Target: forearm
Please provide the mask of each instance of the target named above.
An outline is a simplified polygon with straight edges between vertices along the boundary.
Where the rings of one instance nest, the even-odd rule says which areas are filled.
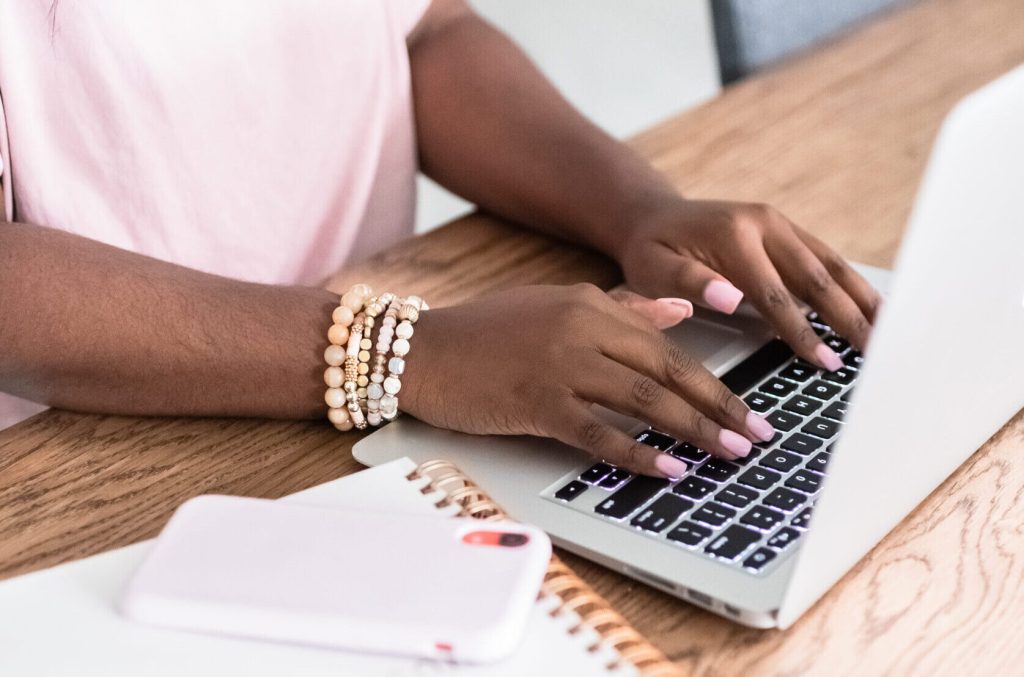
[[[577,241],[613,255],[624,231],[651,206],[678,199],[678,193],[652,168],[625,145],[608,136],[573,109],[513,43],[469,11],[452,9],[432,19],[428,14],[423,30],[410,41],[417,130],[422,168],[430,177],[485,209],[550,234]]]
[[[249,284],[191,270],[43,227],[4,223],[0,229],[0,390],[57,407],[90,412],[156,415],[209,415],[305,418],[323,414],[323,348],[335,297],[325,290]]]

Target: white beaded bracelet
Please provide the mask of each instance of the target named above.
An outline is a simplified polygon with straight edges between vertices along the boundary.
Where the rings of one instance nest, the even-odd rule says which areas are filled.
[[[392,356],[388,361],[388,374],[382,384],[383,394],[380,401],[380,415],[385,420],[393,420],[398,414],[398,394],[402,387],[401,378],[405,368],[405,358],[411,347],[410,340],[414,332],[413,325],[418,320],[420,309],[425,305],[420,297],[410,296],[403,301],[398,312],[398,317],[400,321],[395,329],[396,338],[391,345]]]
[[[372,426],[379,426],[384,420],[380,412],[380,401],[384,394],[382,383],[385,379],[385,365],[394,335],[398,313],[402,300],[391,294],[385,315],[382,320],[375,349],[374,362],[370,376],[370,383],[367,388],[367,421]]]

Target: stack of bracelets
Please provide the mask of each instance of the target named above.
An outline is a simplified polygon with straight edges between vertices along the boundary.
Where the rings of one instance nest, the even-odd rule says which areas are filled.
[[[420,297],[412,296],[403,299],[390,292],[375,296],[368,285],[357,284],[344,294],[332,315],[333,323],[328,332],[329,345],[324,354],[328,366],[323,376],[327,387],[325,395],[329,420],[339,430],[363,429],[392,420],[398,415],[398,394],[412,335],[421,310],[427,310],[428,306]],[[375,345],[371,338],[375,324],[379,327]]]

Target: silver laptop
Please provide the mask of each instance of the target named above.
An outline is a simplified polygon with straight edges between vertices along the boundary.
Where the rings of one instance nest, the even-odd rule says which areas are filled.
[[[355,458],[370,466],[407,455],[419,461],[442,456],[455,462],[517,518],[543,527],[559,546],[738,622],[755,627],[788,627],[1024,404],[1024,212],[1019,205],[1024,182],[1024,71],[1022,66],[963,100],[947,118],[934,149],[894,271],[860,268],[886,297],[866,361],[813,313],[809,318],[827,343],[843,355],[847,367],[830,375],[796,359],[754,314],[742,313],[733,318],[703,313],[672,331],[670,335],[773,423],[780,434],[739,463],[723,461],[634,421],[619,421],[641,440],[685,460],[691,469],[677,482],[629,474],[558,443],[534,438],[473,436],[442,431],[405,417],[363,440],[355,446]]]

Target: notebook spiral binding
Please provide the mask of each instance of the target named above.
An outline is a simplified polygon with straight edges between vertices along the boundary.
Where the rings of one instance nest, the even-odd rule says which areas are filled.
[[[656,677],[680,674],[680,670],[653,646],[620,615],[556,556],[552,555],[539,596],[556,596],[561,602],[551,613],[553,617],[573,612],[582,620],[568,631],[575,635],[585,628],[593,629],[600,639],[586,648],[593,653],[604,646],[612,647],[619,658],[606,666],[612,671],[625,662],[635,667],[641,675]],[[494,521],[509,519],[508,515],[467,476],[452,463],[442,460],[431,460],[423,463],[405,477],[408,481],[414,481],[425,478],[430,481],[420,490],[424,495],[436,491],[445,495],[435,505],[440,509],[454,504],[458,506],[458,516]]]

